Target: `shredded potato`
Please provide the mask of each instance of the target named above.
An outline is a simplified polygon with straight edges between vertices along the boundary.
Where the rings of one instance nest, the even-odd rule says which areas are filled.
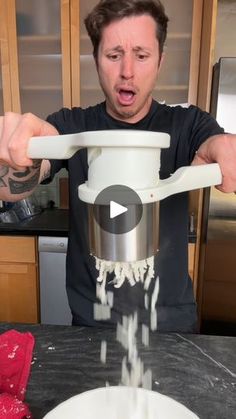
[[[154,257],[143,260],[130,263],[126,262],[112,262],[100,259],[96,257],[96,267],[99,272],[97,280],[96,293],[97,298],[101,303],[94,303],[94,316],[95,320],[106,320],[110,318],[114,297],[112,291],[106,291],[107,275],[114,272],[114,278],[112,282],[115,288],[120,288],[126,279],[132,287],[139,282],[143,283],[144,295],[144,308],[150,311],[150,327],[152,331],[157,330],[157,312],[156,308],[159,292],[159,277],[156,278],[153,291],[150,300],[147,292],[154,277]],[[121,384],[134,387],[141,387],[152,390],[152,373],[150,369],[144,371],[144,365],[138,354],[136,334],[138,330],[138,315],[136,311],[132,316],[123,316],[122,323],[118,322],[117,327],[116,339],[126,351],[126,355],[122,358],[121,373]],[[142,324],[142,343],[145,347],[149,345],[149,326]],[[102,363],[106,363],[107,343],[102,340],[100,358]]]

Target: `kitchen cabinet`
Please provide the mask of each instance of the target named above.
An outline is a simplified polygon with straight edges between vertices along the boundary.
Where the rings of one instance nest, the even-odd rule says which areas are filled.
[[[205,267],[205,275],[204,290],[202,304],[202,318],[204,319],[213,321],[236,322],[236,307],[235,303],[236,287],[235,262],[235,250],[236,238],[234,234],[229,240],[227,237],[227,226],[225,227],[226,233],[223,232],[222,237],[214,237],[213,233],[211,234],[212,238],[210,238],[206,249],[206,257],[208,262]],[[225,233],[226,239],[224,236]]]
[[[78,0],[30,0],[0,0],[1,32],[1,60],[3,107],[5,111],[27,112],[31,111],[42,117],[62,107],[83,106],[90,105],[104,99],[99,86],[92,55],[92,48],[84,27],[83,19],[92,6],[96,4],[97,0],[82,1]],[[165,60],[160,77],[154,92],[155,99],[171,104],[182,103],[190,103],[199,105],[203,110],[209,110],[209,106],[217,8],[217,0],[179,0],[175,2],[168,0],[162,0],[170,19],[165,54]],[[197,299],[202,300],[201,284],[198,286],[198,272],[201,235],[202,203],[203,198],[202,191],[190,192],[190,213],[195,212],[197,238],[196,245],[190,246],[195,258],[191,261],[191,268]]]
[[[62,106],[86,106],[96,103],[103,98],[99,85],[95,66],[93,61],[91,44],[86,32],[83,21],[85,16],[97,2],[97,0],[89,0],[85,2],[78,0],[43,0],[39,2],[35,0],[0,0],[1,28],[1,54],[4,59],[2,63],[3,83],[3,89],[5,93],[4,109],[26,112],[35,111],[40,116],[44,116]],[[176,5],[170,0],[162,0],[170,19],[163,67],[154,94],[155,99],[171,104],[182,103],[190,103],[195,104],[199,102],[205,107],[204,98],[200,97],[205,89],[200,89],[200,83],[204,84],[209,73],[201,67],[210,68],[211,46],[201,42],[201,34],[205,27],[209,28],[209,21],[215,20],[216,0],[178,0],[178,9],[181,13],[176,13]],[[205,38],[210,34],[206,33]]]
[[[214,61],[214,53],[216,37],[216,27],[218,4],[218,0],[203,0],[201,3],[201,13],[202,17],[201,22],[201,41],[199,53],[199,59],[194,63],[199,66],[197,72],[198,82],[196,104],[198,106],[203,110],[209,112],[210,108],[211,87],[212,81],[212,76]],[[201,189],[196,191],[192,191],[189,195],[190,199],[190,209],[191,213],[195,214],[196,240],[194,255],[193,277],[194,289],[196,298],[198,305],[199,322],[201,323],[202,311],[203,287],[203,276],[201,259],[204,259],[204,242],[203,217],[205,209],[204,201],[205,191]]]
[[[3,113],[3,96],[2,81],[2,76],[1,67],[2,69],[1,62],[1,54],[0,57],[0,115],[4,114]],[[1,21],[0,23],[1,25]]]
[[[189,274],[192,279],[193,282],[194,292],[196,295],[196,290],[197,284],[196,279],[194,276],[194,270],[195,252],[195,247],[196,249],[195,243],[189,243],[188,246],[188,268]]]
[[[38,1],[18,0],[0,0],[0,9],[2,29],[1,55],[3,59],[2,66],[4,101],[4,111],[10,110],[17,112],[32,112],[43,118],[63,106],[71,106],[70,48],[70,23],[71,1],[63,0]]]
[[[38,283],[38,267],[36,237],[14,236],[0,236],[0,318],[0,322],[5,322],[37,323],[39,320],[39,306],[38,302],[39,298]]]

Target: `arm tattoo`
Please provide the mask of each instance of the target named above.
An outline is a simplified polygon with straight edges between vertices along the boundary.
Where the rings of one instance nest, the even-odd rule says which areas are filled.
[[[6,187],[7,185],[4,180],[0,178],[0,189],[2,187]]]
[[[33,163],[32,168],[35,169],[39,169],[41,166],[42,160],[38,159],[33,159]]]
[[[5,176],[8,174],[9,170],[10,169],[6,166],[0,166],[0,188],[2,187],[6,187],[7,185],[4,179],[4,175]]]
[[[23,172],[14,172],[13,175],[14,177],[19,178],[23,178],[29,175],[30,173],[30,169],[28,168]]]
[[[35,174],[28,179],[24,181],[17,181],[11,178],[9,178],[9,186],[11,194],[20,194],[31,191],[35,186],[37,186],[39,178],[39,172],[38,170]]]
[[[10,168],[6,166],[0,166],[0,187],[9,187],[9,190],[12,195],[21,194],[27,192],[29,192],[34,189],[37,185],[39,181],[40,174],[41,160],[34,160],[32,167],[27,167],[23,172],[15,171]]]

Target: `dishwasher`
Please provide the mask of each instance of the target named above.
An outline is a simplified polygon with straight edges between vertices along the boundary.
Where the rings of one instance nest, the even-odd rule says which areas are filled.
[[[40,294],[40,314],[41,324],[71,325],[72,317],[66,293],[66,257],[68,238],[66,237],[59,237],[39,236],[38,240],[39,262]]]

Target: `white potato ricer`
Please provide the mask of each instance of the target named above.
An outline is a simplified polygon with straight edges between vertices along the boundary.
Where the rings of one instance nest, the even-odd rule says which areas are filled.
[[[220,168],[217,163],[195,166],[182,167],[164,181],[159,179],[161,149],[170,147],[170,137],[167,133],[131,130],[108,130],[104,131],[92,131],[66,135],[43,137],[34,137],[30,139],[28,149],[28,157],[34,159],[70,159],[80,148],[88,148],[88,179],[84,184],[79,186],[78,194],[80,199],[88,204],[89,212],[89,232],[91,253],[102,259],[114,261],[128,262],[145,259],[155,254],[158,250],[159,228],[159,201],[173,194],[215,185],[222,184],[222,176]],[[115,224],[123,219],[125,224],[125,218],[114,217],[111,221],[114,225],[114,229],[104,229],[98,221],[107,213],[103,208],[110,204],[107,200],[98,204],[96,200],[103,190],[115,185],[131,188],[138,196],[142,205],[142,217],[134,228],[117,234]],[[133,215],[136,211],[137,202],[133,201],[132,195],[126,194],[127,200],[121,205],[133,209]],[[94,207],[98,216],[94,217]],[[113,194],[112,202],[116,201]]]

